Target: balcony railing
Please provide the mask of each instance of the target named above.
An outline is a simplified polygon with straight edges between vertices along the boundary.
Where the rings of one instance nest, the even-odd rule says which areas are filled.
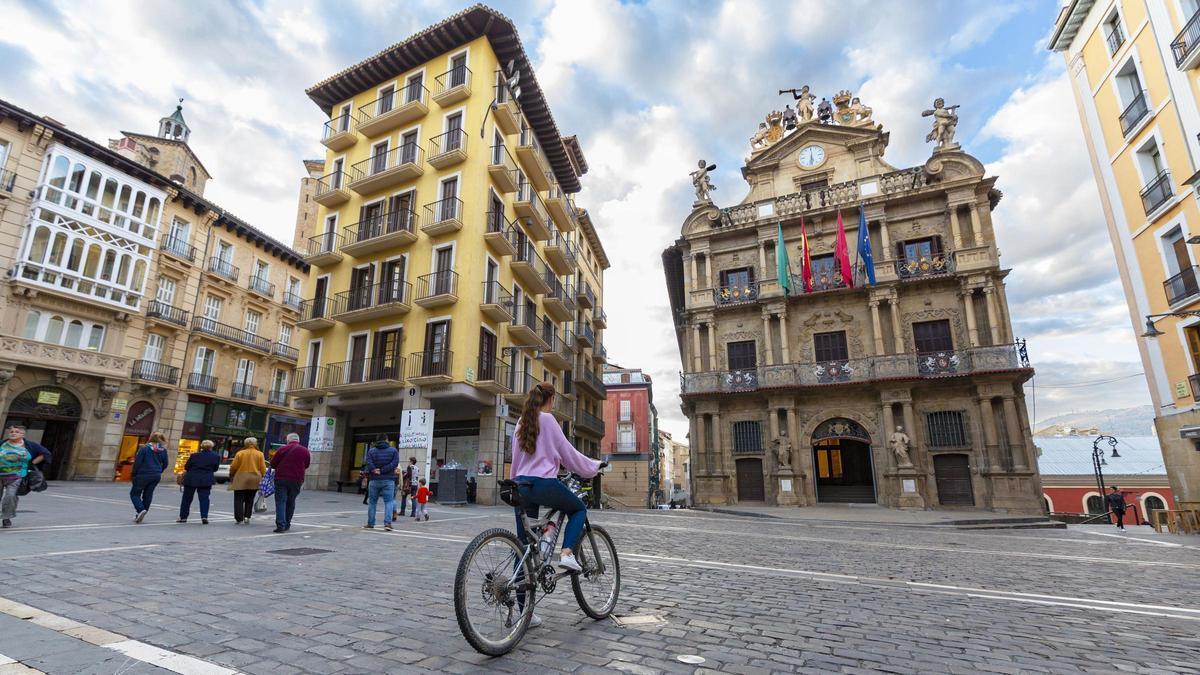
[[[283,343],[277,342],[272,345],[272,354],[274,355],[294,362],[298,360],[299,353],[297,348],[292,347]]]
[[[610,442],[608,448],[608,453],[635,453],[639,452],[637,441],[617,441],[615,442]]]
[[[284,305],[293,309],[299,310],[303,300],[300,295],[290,292],[286,292],[283,296],[283,303]]]
[[[213,256],[209,260],[207,271],[218,276],[236,283],[240,274],[240,270],[229,261],[219,257]]]
[[[187,387],[192,390],[212,393],[216,393],[217,387],[217,379],[209,374],[201,373],[190,373],[188,379]]]
[[[342,245],[342,238],[336,231],[330,231],[309,237],[307,244],[306,257],[312,257],[324,255],[335,254]]]
[[[328,365],[327,378],[325,386],[332,387],[371,383],[384,383],[394,381],[398,382],[403,380],[405,358],[396,356],[382,358],[375,357],[335,363]]]
[[[733,305],[754,302],[758,300],[760,288],[758,282],[750,282],[745,284],[736,284],[721,286],[717,288],[713,289],[714,297],[714,301],[719,305]]]
[[[275,292],[275,285],[264,278],[259,276],[251,276],[249,283],[249,289],[272,299]]]
[[[1169,305],[1173,305],[1200,294],[1200,284],[1197,277],[1197,271],[1200,267],[1191,266],[1164,281],[1164,288]]]
[[[534,308],[524,304],[515,305],[511,325],[527,328],[536,335],[540,335],[541,327],[541,321]]]
[[[418,277],[416,302],[444,295],[457,295],[458,274],[451,270],[443,270]]]
[[[328,318],[332,308],[332,302],[329,298],[319,297],[302,301],[300,308],[300,322],[303,323],[321,319]]]
[[[270,341],[240,328],[221,323],[205,317],[196,317],[192,323],[192,328],[197,332],[258,350],[267,353],[271,352]]]
[[[922,256],[914,258],[906,258],[895,261],[895,267],[898,277],[903,279],[946,274],[954,272],[954,256],[950,253],[940,253],[927,256]]]
[[[469,86],[471,79],[472,72],[465,66],[460,65],[453,68],[435,77],[434,96],[439,97],[456,88]]]
[[[388,235],[404,232],[412,233],[417,223],[417,213],[411,209],[394,209],[393,211],[370,217],[345,227],[341,239],[343,248],[349,247]]]
[[[409,104],[416,103],[424,103],[427,98],[428,90],[421,81],[414,81],[403,86],[390,93],[359,107],[357,113],[357,127],[366,127],[370,130],[374,121],[388,113],[398,110]],[[363,133],[371,135],[369,131]]]
[[[597,435],[604,436],[605,426],[604,421],[592,414],[584,410],[577,410],[575,419],[577,428],[587,430]]]
[[[1136,94],[1121,114],[1119,118],[1123,134],[1128,134],[1140,121],[1146,117],[1149,111],[1147,92],[1142,91]]]
[[[332,192],[344,189],[346,176],[344,171],[334,171],[323,176],[318,179],[315,194],[315,196],[319,201],[322,196]]]
[[[322,140],[326,140],[339,134],[351,132],[351,116],[349,110],[343,113],[325,122],[323,126],[323,131]]]
[[[348,172],[348,179],[351,184],[393,168],[401,167],[405,165],[412,165],[414,169],[420,167],[424,154],[420,146],[415,143],[407,143],[383,153],[377,153],[352,165]]]
[[[180,368],[148,360],[135,360],[133,364],[131,379],[139,381],[147,381],[173,385],[179,382]]]
[[[581,373],[577,374],[575,382],[577,386],[581,386],[585,388],[589,388],[594,395],[601,398],[606,397],[606,387],[601,378],[597,376],[589,370],[584,369]]]
[[[889,195],[922,189],[927,184],[923,167],[917,166],[862,180],[849,181],[785,195],[769,200],[722,209],[728,217],[714,221],[714,227],[751,225],[763,220],[773,223],[782,218],[796,217],[807,212],[854,207],[865,201],[884,199]],[[865,194],[867,185],[872,188],[869,195]]]
[[[1174,56],[1176,68],[1183,66],[1200,42],[1200,11],[1196,11],[1191,17],[1180,32],[1171,43],[1171,48]]]
[[[286,391],[280,390],[268,391],[268,404],[282,407],[286,407],[288,404]]]
[[[405,304],[409,302],[412,284],[398,280],[390,280],[373,284],[360,286],[347,291],[339,292],[334,299],[331,314],[339,314],[369,309],[395,303]]]
[[[456,197],[450,197],[424,205],[425,226],[432,226],[451,221],[461,221],[463,210],[463,201]]]
[[[440,377],[449,378],[452,374],[452,366],[453,352],[449,350],[414,352],[409,358],[408,379],[419,378]]]
[[[249,383],[239,382],[234,382],[231,386],[231,397],[246,400],[256,400],[258,395],[258,387]]]
[[[1144,207],[1145,213],[1149,215],[1169,200],[1174,195],[1169,172],[1164,170],[1152,179],[1148,185],[1142,190],[1140,194]]]
[[[187,243],[189,242],[185,239],[168,235],[161,240],[160,249],[163,251],[190,262],[194,262],[197,254],[197,248]]]
[[[320,389],[326,386],[328,375],[328,368],[323,366],[305,367],[294,369],[289,379],[288,391],[291,392],[304,389]]]
[[[1110,55],[1115,54],[1125,41],[1125,37],[1124,32],[1121,26],[1118,24],[1113,26],[1112,30],[1106,34],[1106,42],[1108,49]],[[1176,57],[1178,59],[1178,53]]]
[[[150,302],[147,308],[147,317],[170,322],[182,327],[187,325],[188,322],[189,312],[172,306],[156,300]]]
[[[532,389],[537,383],[532,373],[526,372],[521,372],[514,368],[510,368],[507,384],[515,397],[519,397],[523,399]]]
[[[429,143],[428,162],[436,167],[443,161],[439,158],[457,151],[466,151],[467,141],[467,134],[462,128],[451,130],[430,139]]]
[[[587,340],[589,343],[594,344],[595,340],[594,332],[590,325],[583,322],[577,323],[575,334],[579,337]]]
[[[681,391],[684,395],[806,387],[891,380],[936,378],[979,373],[1009,371],[1028,367],[1018,346],[1010,344],[917,354],[897,354],[836,361],[796,363],[697,373],[681,373]]]
[[[492,381],[503,384],[507,386],[510,380],[509,364],[499,358],[489,359],[485,358],[483,354],[480,354],[477,366],[476,380]]]

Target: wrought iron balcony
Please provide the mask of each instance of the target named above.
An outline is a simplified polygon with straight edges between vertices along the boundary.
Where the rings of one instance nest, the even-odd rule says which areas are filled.
[[[369,216],[358,222],[344,228],[343,232],[341,248],[344,253],[355,256],[381,251],[416,242],[417,236],[414,231],[417,221],[417,214],[411,209],[398,209],[374,216]]]
[[[514,303],[513,295],[499,281],[485,282],[483,284],[483,296],[480,308],[482,312],[488,319],[498,322],[508,322],[513,319]]]
[[[812,292],[834,291],[852,287],[845,282],[837,266],[823,268],[813,275],[812,282]],[[805,292],[805,284],[801,274],[792,274],[792,286],[798,295]],[[854,281],[859,281],[857,273]]]
[[[533,307],[525,304],[515,305],[512,319],[508,331],[510,340],[514,346],[548,348],[541,337],[541,327],[543,323]]]
[[[316,367],[306,367],[294,369],[289,379],[288,392],[294,395],[303,395],[319,391],[325,388],[328,377],[328,368],[323,366]]]
[[[462,230],[463,222],[464,205],[462,200],[456,197],[450,197],[424,205],[424,221],[420,229],[430,236],[437,236]]]
[[[331,327],[334,323],[331,314],[333,307],[333,301],[323,296],[302,301],[300,307],[300,318],[297,324],[301,329],[312,330]]]
[[[197,251],[196,247],[189,244],[186,239],[167,235],[161,241],[159,249],[176,257],[190,262],[194,262],[197,256]]]
[[[608,444],[608,452],[612,454],[622,453],[620,454],[639,453],[639,447],[636,441],[615,441]]]
[[[374,137],[396,128],[403,124],[422,118],[428,113],[428,91],[420,81],[413,81],[398,89],[358,108],[356,127],[359,132],[368,137]]]
[[[515,160],[508,151],[504,144],[496,144],[491,146],[488,170],[493,182],[499,191],[503,193],[511,193],[517,191],[517,165]]]
[[[513,273],[521,282],[527,293],[534,295],[542,295],[550,291],[545,279],[547,266],[536,250],[532,241],[518,236],[519,233],[513,230],[512,244],[515,250],[510,262],[510,267]]]
[[[299,353],[297,348],[292,347],[283,343],[277,342],[272,345],[272,354],[277,357],[294,362],[298,360]]]
[[[1148,95],[1144,90],[1136,94],[1121,114],[1119,118],[1123,134],[1127,134],[1136,127],[1139,122],[1149,114]]]
[[[215,256],[210,258],[207,268],[208,272],[226,280],[236,283],[240,274],[240,269],[227,260]]]
[[[286,407],[288,406],[287,393],[286,391],[278,390],[276,391],[268,391],[268,404],[273,406]]]
[[[575,384],[582,390],[587,390],[588,393],[597,398],[606,398],[606,387],[601,378],[597,376],[589,370],[585,370],[576,375]]]
[[[608,363],[607,354],[607,350],[604,344],[598,344],[593,351],[593,358],[598,363]]]
[[[519,133],[521,115],[518,103],[507,85],[506,78],[503,72],[497,69],[495,75],[497,83],[494,87],[494,97],[493,116],[497,124],[505,134],[510,135]]]
[[[216,393],[217,387],[217,379],[209,374],[201,373],[190,373],[188,379],[187,387],[191,390],[206,392],[211,393]]]
[[[1106,34],[1106,42],[1108,49],[1110,55],[1115,54],[1126,40],[1122,26],[1118,24],[1113,26],[1113,29]]]
[[[954,256],[950,253],[940,253],[927,256],[922,256],[915,258],[906,258],[895,261],[895,267],[898,278],[905,279],[948,274],[954,272]]]
[[[596,303],[595,295],[589,283],[585,281],[576,287],[576,299],[579,306],[586,309],[590,309],[594,307]]]
[[[286,292],[283,296],[283,304],[286,306],[295,310],[300,310],[303,299],[299,295],[290,292]]]
[[[599,437],[603,437],[605,430],[605,425],[602,419],[584,410],[577,410],[575,418],[576,422],[576,429],[580,431],[585,431]]]
[[[426,308],[430,308],[455,303],[457,299],[458,274],[452,270],[444,270],[417,277],[417,294],[414,302]]]
[[[1190,18],[1181,31],[1170,44],[1174,57],[1176,67],[1180,69],[1185,70],[1195,66],[1199,55],[1196,44],[1200,43],[1200,11],[1196,11]]]
[[[532,373],[526,372],[521,372],[515,368],[510,368],[509,372],[508,385],[509,392],[505,395],[511,402],[515,402],[520,406],[527,396],[529,392],[537,383]]]
[[[258,395],[258,387],[249,383],[239,382],[234,382],[231,386],[231,397],[244,400],[256,400]]]
[[[890,195],[911,192],[925,187],[926,181],[923,166],[918,166],[892,172],[868,179],[849,181],[784,195],[767,202],[758,202],[722,209],[726,216],[715,222],[714,227],[753,225],[761,221],[773,223],[782,218],[796,217],[810,212],[833,211],[838,208],[856,208],[863,201],[885,199]]]
[[[598,307],[593,310],[593,316],[592,318],[594,326],[598,329],[607,329],[607,316],[606,311],[602,308]]]
[[[192,323],[192,329],[199,333],[217,338],[224,341],[251,348],[266,353],[271,351],[269,340],[239,328],[225,324],[203,317],[195,317]]]
[[[547,175],[550,171],[550,167],[540,144],[532,127],[527,124],[522,124],[516,153],[518,158],[525,167],[527,177],[535,186],[539,190],[546,190],[550,187]]]
[[[595,335],[593,329],[585,322],[581,322],[576,325],[575,335],[579,345],[586,348],[594,347],[595,343]]]
[[[543,307],[547,315],[557,321],[562,322],[570,321],[575,313],[576,305],[573,288],[568,284],[564,286],[552,273],[547,272],[546,282],[550,289],[543,297]]]
[[[516,250],[515,243],[517,237],[513,226],[504,215],[501,210],[488,210],[486,218],[486,225],[484,237],[486,245],[496,254],[500,256],[509,256],[514,254]]]
[[[1029,367],[1020,345],[1010,344],[917,354],[898,354],[834,361],[783,364],[739,369],[681,374],[681,391],[684,395],[813,387],[833,385],[910,379],[915,380],[1018,370]]]
[[[719,305],[734,305],[755,302],[759,299],[760,287],[758,282],[751,282],[746,284],[736,284],[723,286],[713,289],[714,301]]]
[[[438,169],[444,169],[464,161],[467,156],[467,146],[468,136],[464,130],[460,128],[451,130],[429,139],[428,163]]]
[[[524,225],[529,237],[535,241],[544,241],[549,238],[552,225],[549,214],[547,213],[534,185],[530,183],[520,184],[512,205],[517,216],[517,221]]]
[[[333,306],[330,313],[340,321],[349,322],[364,320],[405,313],[410,310],[411,283],[393,280],[358,287],[338,293],[333,300]]]
[[[181,327],[185,327],[188,322],[189,312],[172,306],[156,300],[149,302],[147,309],[147,317],[153,319],[157,319],[175,324]]]
[[[453,369],[452,371],[453,352],[449,350],[415,352],[409,356],[408,380],[416,384],[426,384],[447,383],[452,381]]]
[[[179,382],[180,374],[180,368],[148,360],[135,360],[133,364],[131,379],[135,381],[151,382],[169,385],[174,385]]]
[[[1191,266],[1164,281],[1164,290],[1169,304],[1173,306],[1195,296],[1200,295],[1200,284],[1197,277],[1197,271],[1200,267]]]
[[[322,144],[336,152],[344,150],[356,144],[357,138],[351,127],[351,116],[349,110],[329,120],[323,125]]]
[[[273,298],[275,291],[275,285],[264,278],[259,276],[251,276],[249,283],[249,289],[269,298]]]
[[[341,261],[343,257],[339,250],[342,245],[342,237],[335,231],[329,231],[310,237],[307,242],[306,261],[312,265],[324,266],[333,264]]]
[[[511,379],[509,364],[498,358],[488,359],[484,354],[480,354],[478,361],[475,382],[475,386],[479,388],[494,394],[503,394],[510,393]]]
[[[566,275],[573,274],[577,268],[577,264],[574,244],[561,232],[557,229],[551,228],[550,236],[545,245],[544,252],[547,261],[557,274]]]
[[[448,71],[435,77],[433,100],[443,107],[449,106],[470,96],[471,92],[472,73],[464,64],[452,68]]]
[[[314,201],[326,207],[334,207],[344,203],[349,200],[349,194],[346,188],[346,176],[344,171],[336,170],[318,179],[314,195]]]
[[[405,144],[382,153],[375,154],[364,160],[357,162],[350,167],[348,187],[361,195],[367,195],[414,180],[424,174],[423,151],[415,142]]]
[[[329,364],[325,386],[331,389],[346,388],[353,388],[357,390],[384,389],[398,386],[404,379],[404,358],[399,356],[390,356],[385,358],[374,357]]]
[[[1152,179],[1140,193],[1146,215],[1150,215],[1169,200],[1174,194],[1169,171],[1164,170]]]

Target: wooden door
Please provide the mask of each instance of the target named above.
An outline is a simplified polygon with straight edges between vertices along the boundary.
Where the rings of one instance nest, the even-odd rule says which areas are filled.
[[[963,454],[945,454],[934,456],[934,464],[936,483],[940,505],[975,505],[969,466],[969,461],[967,456]]]
[[[496,354],[496,335],[481,326],[480,334],[478,373],[478,380],[496,380],[495,368]]]
[[[363,381],[366,358],[368,335],[357,335],[351,338],[351,354],[350,361],[347,366],[348,383],[355,383]]]
[[[450,323],[446,321],[441,321],[427,324],[426,331],[424,358],[421,371],[424,376],[441,375],[447,374]]]
[[[765,501],[765,490],[761,458],[745,458],[737,460],[736,465],[738,502],[755,501]]]
[[[373,265],[352,269],[349,297],[349,305],[347,309],[353,311],[371,306],[371,297],[373,273]]]
[[[435,267],[435,294],[448,294],[453,291],[452,284],[452,269],[453,251],[451,247],[447,247],[436,250]]]
[[[325,316],[326,297],[328,290],[328,277],[319,277],[316,282],[312,307],[312,318],[321,318]]]
[[[372,380],[383,379],[401,379],[400,364],[401,342],[402,334],[400,328],[383,331],[376,332],[375,337],[372,362],[370,371]]]

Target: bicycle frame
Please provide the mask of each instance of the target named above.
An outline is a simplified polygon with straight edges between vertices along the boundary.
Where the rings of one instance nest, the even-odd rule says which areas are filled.
[[[524,505],[515,507],[519,515],[519,524],[518,539],[523,533],[526,539],[523,556],[518,560],[508,582],[516,586],[517,579],[525,561],[532,558],[535,575],[551,563],[552,553],[557,546],[563,531],[563,525],[566,515],[552,508],[542,517],[530,524]],[[541,534],[546,526],[553,521],[556,526],[554,537],[549,548],[551,555],[543,559],[540,548]],[[517,588],[518,592],[535,591],[538,583],[536,579],[532,579]],[[552,580],[556,582],[573,574],[571,570],[562,570],[553,575]],[[583,536],[591,537],[590,523],[585,519]],[[600,572],[604,571],[603,560],[596,560],[595,564]],[[586,493],[591,491],[591,486],[579,486],[579,490]],[[536,605],[536,593],[534,602]]]

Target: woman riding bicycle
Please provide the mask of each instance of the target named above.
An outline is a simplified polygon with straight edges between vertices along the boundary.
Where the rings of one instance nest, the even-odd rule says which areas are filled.
[[[565,436],[558,422],[551,412],[555,390],[552,384],[544,382],[536,385],[529,391],[521,416],[512,439],[510,479],[516,482],[528,518],[537,519],[539,506],[555,509],[567,515],[569,519],[564,530],[560,562],[560,567],[577,572],[582,569],[573,553],[582,533],[586,519],[586,505],[557,478],[560,466],[584,478],[591,478],[598,474],[602,462],[587,457],[574,448]],[[517,531],[523,543],[527,543],[517,512]]]

